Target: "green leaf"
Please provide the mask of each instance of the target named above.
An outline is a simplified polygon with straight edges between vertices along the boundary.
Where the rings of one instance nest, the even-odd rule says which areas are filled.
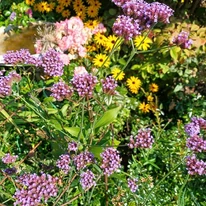
[[[135,70],[140,69],[140,65],[135,64],[135,66],[134,64],[131,68],[131,70]]]
[[[174,90],[175,93],[182,90],[183,88],[182,84],[180,84],[176,86]]]
[[[170,50],[170,55],[174,61],[175,62],[177,62],[179,55],[180,51],[181,51],[180,47],[174,46],[176,47],[172,47]]]
[[[126,63],[125,59],[121,58],[118,60],[119,63],[124,66],[125,64],[126,66]]]
[[[84,137],[82,133],[80,134],[81,131],[79,127],[69,127],[65,126],[63,127],[65,131],[66,131],[73,136],[76,137],[80,136],[80,138],[84,138]]]
[[[64,117],[67,115],[67,110],[69,106],[69,104],[65,104],[61,109],[61,112]]]
[[[88,150],[92,153],[93,153],[96,158],[100,159],[100,154],[102,153],[103,149],[103,147],[101,146],[93,146]]]
[[[116,119],[118,113],[120,109],[120,107],[115,107],[117,108],[111,109],[105,112],[102,116],[96,123],[94,126],[95,129],[99,127],[105,126],[109,124],[115,119]]]

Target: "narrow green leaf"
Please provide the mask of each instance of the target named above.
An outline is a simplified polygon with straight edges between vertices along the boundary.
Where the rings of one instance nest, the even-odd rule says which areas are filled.
[[[61,109],[61,112],[64,117],[67,115],[67,110],[69,106],[69,104],[65,104]]]
[[[105,112],[99,120],[98,120],[94,126],[95,129],[99,127],[105,126],[111,123],[112,121],[113,123],[114,118],[115,120],[120,109],[120,107],[115,107],[117,108],[111,109]]]

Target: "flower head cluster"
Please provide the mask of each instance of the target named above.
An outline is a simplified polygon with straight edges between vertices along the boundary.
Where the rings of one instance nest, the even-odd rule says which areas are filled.
[[[66,19],[66,20],[55,23],[56,29],[56,40],[59,48],[63,51],[68,51],[71,53],[77,53],[80,57],[84,57],[86,54],[86,49],[84,46],[88,41],[91,38],[92,34],[91,30],[89,28],[85,27],[82,21],[79,17],[71,17],[70,19]]]
[[[9,153],[8,153],[3,156],[5,157],[2,157],[2,162],[6,164],[10,164],[14,162],[15,162],[18,157],[17,155],[12,155]]]
[[[189,38],[189,33],[185,31],[182,31],[182,32],[178,34],[179,35],[172,40],[173,43],[178,45],[184,49],[188,49],[192,44],[194,42],[190,39]]]
[[[80,175],[81,179],[80,178],[80,183],[83,189],[87,189],[91,188],[91,187],[96,185],[96,183],[94,179],[95,179],[95,176],[92,171],[88,170],[85,172],[84,172]]]
[[[77,170],[79,170],[85,168],[87,165],[95,162],[95,159],[93,154],[87,151],[83,152],[74,157],[73,160]]]
[[[15,192],[14,197],[16,200],[14,204],[15,205],[27,206],[28,205],[34,206],[39,204],[43,199],[45,203],[46,203],[50,197],[53,197],[57,195],[58,190],[56,184],[57,186],[58,178],[54,177],[48,174],[42,174],[40,176],[36,174],[25,174],[19,177],[20,178],[16,181],[23,186],[22,189],[19,189]]]
[[[50,49],[40,57],[39,56],[39,60],[37,66],[42,67],[44,69],[44,73],[47,75],[51,77],[56,76],[62,76],[63,74],[63,68],[64,64],[60,57],[60,53],[54,50],[54,49]]]
[[[73,92],[73,88],[69,87],[66,83],[65,84],[62,80],[52,86],[51,91],[52,92],[51,96],[53,96],[57,101],[61,101],[65,99],[69,99],[72,96]]]
[[[118,86],[116,81],[115,80],[112,76],[108,76],[110,77],[106,77],[106,78],[101,80],[103,89],[103,91],[105,94],[114,95],[116,94],[116,91],[115,90],[117,86]]]
[[[106,148],[100,155],[102,158],[102,163],[100,167],[103,169],[104,174],[109,176],[111,175],[120,168],[121,164],[120,166],[121,159],[119,153],[116,149],[112,148]]]
[[[112,28],[115,35],[116,34],[117,36],[121,36],[126,40],[130,40],[134,37],[140,34],[141,32],[141,28],[139,24],[139,21],[132,18],[130,16],[120,15],[114,23]]]
[[[129,148],[151,148],[153,143],[154,143],[154,140],[152,135],[151,134],[151,130],[148,128],[144,129],[141,129],[139,130],[137,135],[134,138],[131,134],[129,145],[128,143]]]
[[[186,162],[187,169],[189,174],[192,175],[206,175],[206,162],[202,161],[204,160],[199,160],[197,159],[195,154],[194,154],[191,156],[187,157]]]
[[[7,96],[11,95],[12,91],[12,83],[15,82],[19,82],[21,80],[21,76],[14,71],[12,71],[6,76],[0,76],[0,96]]]
[[[7,51],[6,54],[3,55],[4,62],[7,64],[15,64],[13,65],[20,64],[31,64],[35,65],[36,63],[36,58],[30,54],[29,50],[27,49],[21,49],[16,51],[10,50],[12,51]]]
[[[201,135],[201,131],[202,129],[205,130],[206,128],[206,120],[202,118],[196,117],[192,117],[191,120],[191,122],[185,125],[185,131],[189,136],[189,138],[187,140],[186,146],[191,150],[196,153],[191,156],[187,157],[186,165],[187,167],[188,173],[191,175],[202,175],[206,174],[206,162],[205,162],[202,160],[198,160],[196,156],[197,153],[205,152],[206,150],[206,142]]]
[[[71,142],[69,143],[68,144],[68,150],[69,152],[74,151],[75,153],[78,149],[78,144],[75,142]]]
[[[69,166],[71,159],[70,160],[70,155],[68,154],[62,154],[59,158],[56,163],[56,166],[62,170],[65,174],[69,174],[68,173],[70,169],[70,166]]]
[[[156,2],[150,3],[148,3],[142,0],[133,1],[125,0],[113,0],[113,1],[116,5],[121,7],[123,11],[123,15],[119,16],[116,20],[113,26],[113,31],[117,36],[121,36],[125,38],[127,40],[129,40],[134,37],[141,33],[144,29],[150,28],[153,24],[158,22],[169,23],[169,19],[171,15],[172,16],[174,11],[171,8],[164,4]]]
[[[98,81],[96,76],[91,75],[93,74],[86,73],[82,73],[84,74],[74,75],[74,76],[72,80],[72,83],[77,92],[78,92],[79,96],[84,97],[92,97],[94,88]]]
[[[201,129],[206,129],[206,120],[205,120],[202,118],[196,117],[192,117],[191,120],[191,122],[185,125],[185,132],[191,137],[195,135],[198,135],[199,134]]]
[[[128,181],[128,187],[130,188],[131,192],[134,192],[132,193],[136,192],[137,188],[138,190],[138,185],[137,184],[138,180],[136,179],[129,178]]]
[[[193,135],[193,136],[187,139],[187,141],[186,146],[190,149],[195,152],[206,152],[206,140],[203,140],[205,139],[199,137],[198,135]]]
[[[7,168],[3,171],[8,175],[12,175],[16,173],[17,171],[18,170],[14,167],[10,168]]]

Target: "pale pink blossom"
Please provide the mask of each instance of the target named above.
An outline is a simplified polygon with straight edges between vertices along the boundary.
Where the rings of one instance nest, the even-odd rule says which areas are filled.
[[[84,66],[77,66],[79,67],[75,67],[74,71],[74,75],[78,75],[88,73]]]

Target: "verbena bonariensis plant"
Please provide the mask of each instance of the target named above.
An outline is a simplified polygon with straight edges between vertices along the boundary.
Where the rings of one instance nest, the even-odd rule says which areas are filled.
[[[169,131],[164,130],[172,121],[163,121],[157,99],[154,94],[159,91],[158,85],[152,82],[148,87],[149,93],[140,86],[144,83],[135,75],[130,77],[124,84],[116,81],[123,79],[126,71],[135,55],[143,54],[150,47],[151,41],[149,35],[157,23],[169,23],[169,19],[173,12],[168,6],[155,2],[150,4],[144,1],[112,1],[122,9],[122,14],[118,16],[113,26],[113,31],[116,36],[111,36],[110,41],[107,45],[99,40],[106,38],[102,34],[106,32],[104,26],[98,23],[94,28],[90,29],[84,25],[80,18],[76,17],[56,23],[52,35],[37,40],[37,53],[41,54],[33,57],[28,50],[13,51],[7,52],[4,56],[5,64],[13,64],[19,74],[12,72],[7,75],[7,71],[2,72],[0,79],[2,101],[1,106],[1,117],[4,121],[1,129],[3,142],[1,151],[2,161],[1,165],[3,169],[1,172],[4,177],[1,182],[4,186],[2,198],[2,204],[27,205],[38,205],[42,204],[53,205],[144,205],[180,204],[183,202],[182,197],[186,192],[186,184],[190,181],[186,171],[191,175],[205,175],[205,161],[197,160],[195,155],[188,157],[185,165],[186,148],[185,141],[178,141],[185,136],[181,123]],[[186,132],[191,136],[187,142],[187,147],[196,152],[205,152],[205,140],[198,136],[200,128],[205,128],[205,120],[193,118],[191,125],[186,126]],[[120,59],[123,45],[130,45],[132,49],[130,53],[125,52],[128,58],[121,67],[116,68],[115,72],[110,70],[110,65],[116,67],[116,54]],[[184,32],[173,41],[184,48],[192,44]],[[93,51],[90,46],[94,43],[105,47],[106,52],[98,53],[97,50]],[[143,113],[139,116],[131,114],[137,109],[137,104]],[[138,104],[141,97],[146,97],[149,103]],[[143,114],[152,111],[152,122]],[[130,93],[121,88],[125,85],[129,88]],[[20,160],[16,161],[17,157],[12,155],[12,153],[18,154]],[[122,121],[125,125],[126,133],[122,129]],[[19,83],[12,86],[14,78]],[[144,96],[139,96],[139,90],[143,92]],[[10,148],[13,140],[16,145]],[[190,202],[187,196],[185,203]],[[137,96],[130,98],[133,93]],[[9,145],[5,143],[9,139]]]

